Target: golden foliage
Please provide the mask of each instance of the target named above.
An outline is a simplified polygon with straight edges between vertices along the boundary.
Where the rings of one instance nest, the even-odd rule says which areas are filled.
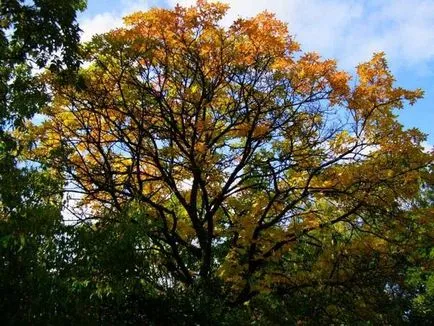
[[[267,11],[249,19],[239,19],[226,29],[218,23],[229,7],[220,3],[198,1],[197,5],[189,8],[157,9],[132,14],[125,18],[126,26],[94,39],[86,48],[90,66],[81,69],[76,86],[57,83],[55,76],[47,76],[56,98],[46,113],[49,118],[35,133],[39,136],[37,149],[28,155],[52,158],[55,165],[67,164],[66,173],[82,187],[89,203],[102,203],[116,207],[132,199],[149,206],[150,216],[162,222],[157,239],[167,239],[175,260],[187,280],[193,275],[208,275],[217,269],[220,277],[242,293],[260,289],[265,291],[274,283],[304,284],[329,272],[335,255],[345,251],[358,255],[367,248],[357,239],[342,247],[328,246],[319,259],[307,270],[297,263],[292,275],[279,274],[277,261],[293,257],[297,244],[308,236],[323,237],[319,242],[330,241],[331,233],[346,234],[355,230],[360,216],[388,226],[387,220],[404,200],[411,199],[417,194],[422,177],[420,170],[433,160],[420,146],[425,136],[416,130],[405,130],[397,121],[392,111],[403,107],[405,102],[413,103],[422,96],[421,90],[411,91],[394,86],[394,78],[388,69],[384,53],[375,54],[371,60],[358,66],[356,80],[350,83],[350,74],[338,69],[335,60],[325,60],[315,53],[299,53],[299,46],[288,33],[287,26]],[[373,235],[369,245],[379,252],[385,251],[386,243]],[[180,253],[185,251],[195,254],[196,263],[182,262]],[[218,256],[213,251],[214,242],[227,244],[226,251]],[[56,161],[54,151],[63,148],[68,156]],[[339,278],[351,277],[350,267],[339,270]]]

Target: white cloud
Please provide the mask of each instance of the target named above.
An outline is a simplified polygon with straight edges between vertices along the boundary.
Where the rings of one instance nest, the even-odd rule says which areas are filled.
[[[430,152],[434,152],[434,145],[429,143],[430,142],[425,141],[421,143],[422,146],[425,152],[430,153]]]
[[[123,22],[122,18],[127,15],[131,13],[136,11],[145,10],[149,9],[148,3],[144,1],[122,0],[121,3],[122,11],[109,11],[101,13],[91,17],[80,19],[80,27],[82,30],[81,40],[85,42],[90,41],[93,35],[107,32],[111,30],[122,26]]]
[[[369,60],[373,52],[385,51],[393,70],[402,69],[416,69],[417,73],[432,74],[434,70],[428,64],[434,60],[434,1],[428,0],[397,0],[393,1],[381,0],[362,1],[350,0],[273,0],[221,0],[230,4],[231,9],[225,21],[226,24],[239,16],[246,17],[252,16],[264,10],[276,13],[278,18],[287,22],[291,32],[302,45],[303,50],[320,52],[323,56],[338,58],[340,65],[344,68],[349,69],[354,67],[362,61]],[[194,0],[169,0],[169,4],[173,6],[177,3],[184,5],[195,4]]]
[[[372,0],[368,1],[346,0],[227,0],[221,0],[232,6],[223,23],[227,26],[238,17],[251,17],[264,10],[275,13],[278,18],[288,23],[291,32],[302,45],[303,49],[307,51],[316,51],[326,57],[337,58],[341,67],[347,69],[354,68],[357,64],[370,58],[373,52],[385,51],[393,71],[400,69],[409,69],[418,74],[434,74],[433,62],[434,58],[434,1],[428,0],[396,0],[392,2],[387,0]],[[107,11],[81,20],[81,26],[83,30],[82,41],[89,41],[94,33],[102,33],[122,25],[122,17],[137,10],[145,10],[149,8],[149,3],[156,3],[151,0],[136,1],[130,0],[121,0],[121,10],[115,11],[111,8]],[[168,4],[173,7],[178,3],[185,6],[195,5],[196,0],[167,0]]]
[[[81,36],[81,40],[85,42],[90,41],[93,35],[103,33],[108,31],[114,28],[122,26],[122,19],[118,16],[113,13],[109,12],[105,12],[84,20],[81,22],[80,26],[83,32]]]

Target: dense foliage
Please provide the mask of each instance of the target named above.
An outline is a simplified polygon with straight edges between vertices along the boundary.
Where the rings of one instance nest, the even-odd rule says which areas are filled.
[[[2,58],[8,70],[2,86],[8,99],[2,108],[2,137],[1,160],[0,218],[1,282],[1,315],[6,324],[29,324],[273,325],[310,324],[431,324],[434,318],[433,182],[432,163],[434,158],[421,147],[426,135],[415,129],[406,130],[396,119],[396,111],[422,97],[422,91],[398,88],[382,53],[374,54],[371,61],[360,64],[354,77],[338,69],[335,61],[323,59],[316,53],[303,53],[283,23],[267,12],[249,19],[239,19],[227,28],[218,23],[228,10],[226,5],[201,1],[191,8],[155,9],[126,16],[125,27],[97,36],[78,51],[75,11],[84,7],[80,0],[65,6],[54,1],[36,1],[32,6],[15,1],[2,7],[4,54],[20,46],[20,65]],[[22,31],[35,25],[51,37],[36,35],[27,46]],[[18,83],[20,66],[25,64],[28,83]],[[44,121],[29,119],[36,113],[43,113]],[[73,192],[82,194],[77,204],[70,198]],[[45,71],[31,73],[34,62]],[[79,58],[87,63],[76,71]],[[47,11],[59,20],[47,20]],[[64,217],[73,218],[74,223],[64,223]],[[16,33],[6,37],[6,29]],[[59,16],[67,8],[69,15]]]

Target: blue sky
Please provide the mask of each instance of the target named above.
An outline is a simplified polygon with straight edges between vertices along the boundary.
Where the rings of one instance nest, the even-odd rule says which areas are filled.
[[[250,17],[264,10],[275,13],[278,18],[288,23],[290,32],[302,46],[303,51],[317,51],[324,57],[337,59],[340,67],[351,72],[358,63],[369,60],[373,52],[385,51],[390,67],[397,80],[397,85],[410,89],[421,88],[425,91],[425,97],[413,106],[408,106],[399,112],[399,119],[407,128],[416,127],[428,135],[427,147],[434,146],[434,0],[373,0],[369,1],[343,0],[221,0],[232,6],[224,23],[228,23],[238,17]],[[80,15],[79,20],[83,31],[82,40],[89,40],[92,34],[104,32],[121,25],[123,16],[138,10],[145,10],[153,6],[172,7],[177,3],[188,5],[194,4],[196,0],[88,0],[88,9]]]

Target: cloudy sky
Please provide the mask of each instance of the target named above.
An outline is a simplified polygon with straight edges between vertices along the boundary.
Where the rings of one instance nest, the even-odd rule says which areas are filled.
[[[399,112],[401,122],[407,127],[417,127],[429,135],[428,140],[430,147],[434,144],[434,0],[373,0],[369,1],[357,0],[221,0],[231,5],[231,9],[225,19],[226,24],[238,17],[250,17],[264,10],[275,13],[278,18],[288,23],[290,32],[302,46],[303,51],[316,51],[325,57],[336,58],[340,67],[350,71],[359,63],[370,59],[373,52],[382,51],[386,52],[390,67],[396,78],[398,85],[408,88],[422,88],[425,92],[425,98],[414,105]],[[83,31],[82,38],[86,42],[95,33],[102,33],[122,24],[122,17],[134,11],[145,10],[151,7],[172,7],[178,3],[185,5],[195,4],[194,0],[88,0],[88,9],[80,15],[79,20]]]

